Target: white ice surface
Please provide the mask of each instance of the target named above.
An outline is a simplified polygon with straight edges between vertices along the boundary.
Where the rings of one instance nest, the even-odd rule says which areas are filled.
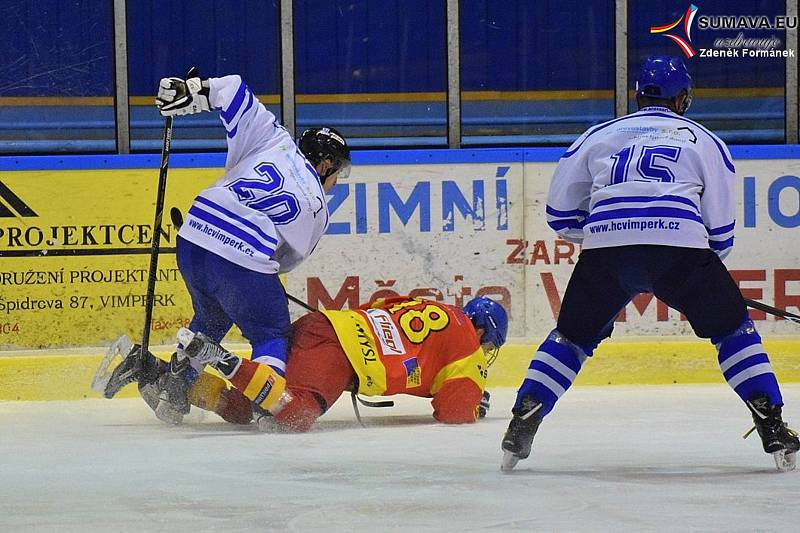
[[[740,438],[751,425],[747,410],[723,384],[714,386],[620,387],[579,387],[570,391],[539,429],[532,456],[510,474],[501,474],[499,443],[507,424],[514,390],[495,390],[489,418],[474,425],[446,426],[432,422],[428,401],[400,397],[394,409],[362,409],[368,428],[357,426],[347,396],[339,401],[310,434],[270,435],[228,425],[213,416],[192,415],[189,425],[169,428],[156,420],[141,400],[90,400],[71,402],[0,402],[0,531],[141,531],[359,531],[800,531],[800,472],[776,473],[772,458],[761,450],[758,437]],[[800,426],[800,385],[784,386],[785,420]]]

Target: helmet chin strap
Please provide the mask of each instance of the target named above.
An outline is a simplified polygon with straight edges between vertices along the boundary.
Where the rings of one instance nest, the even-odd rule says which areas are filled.
[[[492,343],[488,343],[486,344],[482,344],[481,347],[483,350],[486,357],[487,363],[487,368],[492,366],[496,359],[499,353],[500,348]]]
[[[692,97],[690,93],[686,93],[683,103],[680,110],[679,109],[679,114],[681,115],[685,114],[688,110],[692,102]]]
[[[321,161],[328,161],[331,165],[329,169],[323,174],[319,174],[321,179],[321,183],[324,184],[326,180],[340,170],[342,165],[337,165],[333,163],[330,159],[324,159]]]

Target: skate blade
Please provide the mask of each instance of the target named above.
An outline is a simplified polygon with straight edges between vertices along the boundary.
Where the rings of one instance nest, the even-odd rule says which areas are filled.
[[[98,367],[93,378],[91,386],[92,390],[101,394],[105,394],[105,389],[111,377],[113,370],[118,364],[114,364],[114,368],[110,368],[112,363],[119,356],[121,362],[132,350],[133,344],[129,337],[123,335],[111,344],[104,358]]]
[[[520,460],[521,459],[509,451],[504,451],[503,459],[501,465],[501,472],[511,472]]]
[[[190,330],[186,328],[181,327],[178,331],[176,336],[178,341],[180,345],[182,345],[184,349],[191,343],[195,336],[195,333]]]
[[[787,453],[785,449],[780,451],[774,452],[772,453],[778,471],[783,472],[793,471],[796,467],[796,452]]]

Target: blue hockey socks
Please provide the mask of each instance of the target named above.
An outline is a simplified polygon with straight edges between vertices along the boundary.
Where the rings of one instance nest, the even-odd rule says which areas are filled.
[[[544,416],[550,412],[558,400],[571,386],[587,357],[586,352],[580,347],[567,339],[556,329],[551,332],[545,341],[541,344],[529,366],[528,372],[518,392],[514,408],[515,411],[519,409],[522,399],[527,396],[538,400],[542,405],[541,415]]]
[[[780,389],[775,376],[765,349],[751,319],[746,319],[735,331],[726,336],[710,339],[718,351],[718,360],[725,379],[743,401],[750,400],[761,395],[766,395],[772,405],[783,405]]]

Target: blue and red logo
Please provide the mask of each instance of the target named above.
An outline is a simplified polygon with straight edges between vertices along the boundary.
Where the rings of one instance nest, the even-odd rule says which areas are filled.
[[[650,34],[662,33],[666,37],[675,42],[681,49],[687,58],[691,58],[696,54],[691,45],[691,26],[698,10],[697,6],[691,4],[683,15],[678,19],[672,23],[661,26],[654,26],[650,28]],[[680,25],[683,22],[683,29],[685,34],[685,38],[681,36],[671,33],[667,33]]]

